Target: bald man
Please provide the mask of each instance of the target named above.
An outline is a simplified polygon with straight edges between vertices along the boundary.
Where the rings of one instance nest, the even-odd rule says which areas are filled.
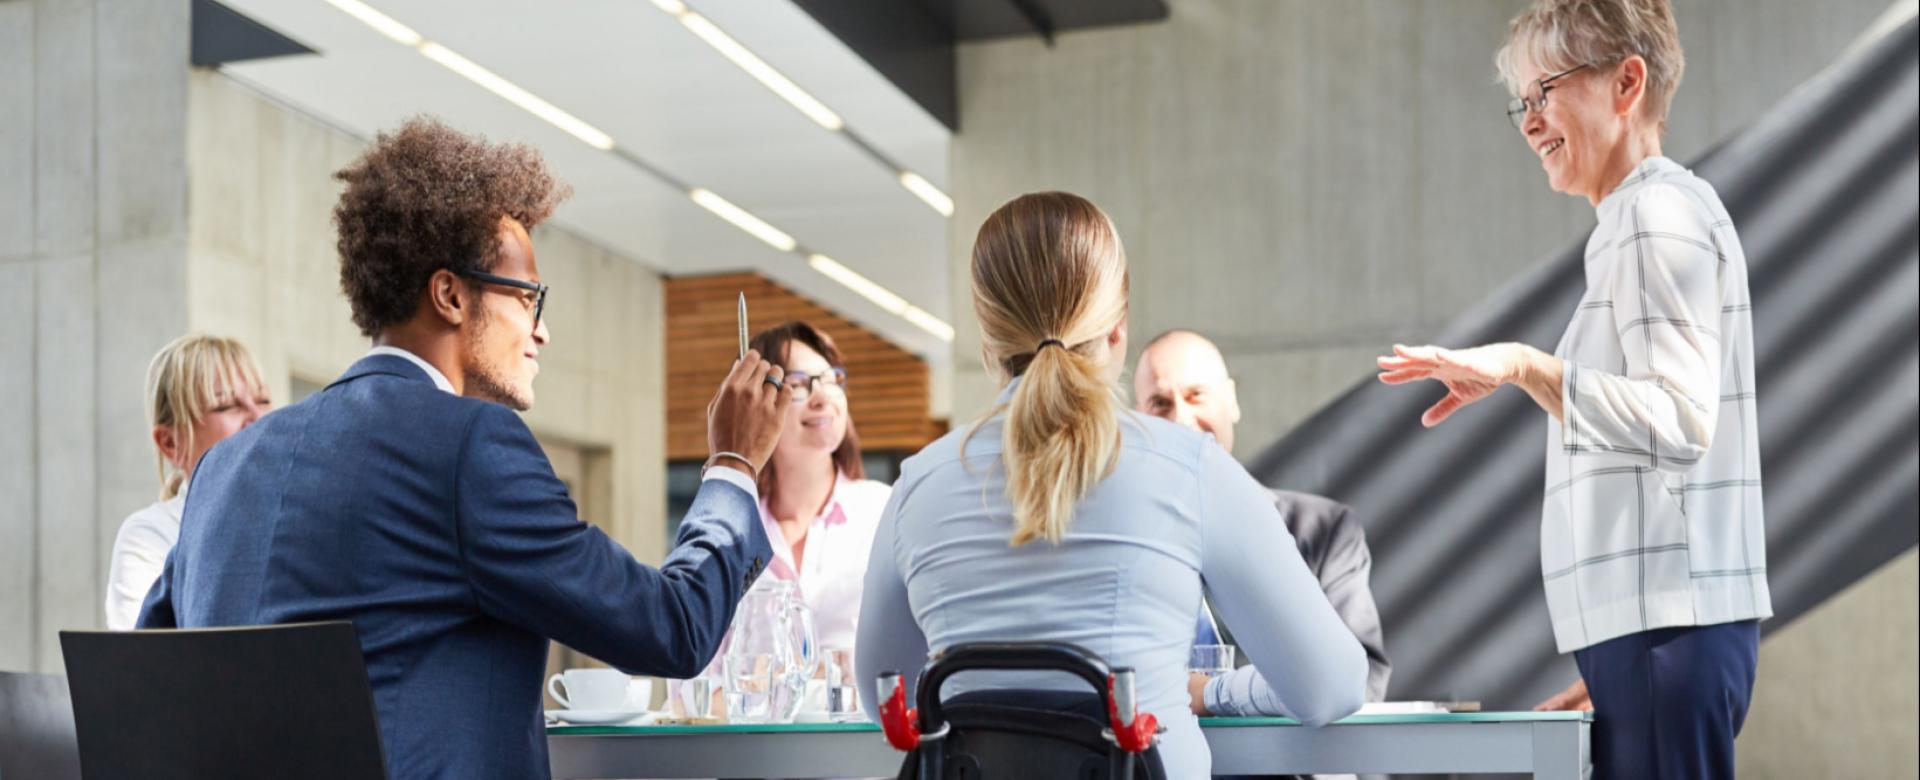
[[[1325,498],[1303,493],[1274,490],[1276,506],[1310,570],[1314,572],[1333,607],[1363,645],[1369,660],[1367,700],[1383,701],[1390,674],[1378,612],[1369,587],[1371,558],[1362,527],[1348,507]],[[1134,374],[1135,403],[1139,411],[1212,435],[1231,453],[1235,426],[1241,415],[1234,384],[1218,347],[1193,331],[1173,330],[1154,338],[1143,350]],[[1205,614],[1197,632],[1203,640],[1212,628]]]

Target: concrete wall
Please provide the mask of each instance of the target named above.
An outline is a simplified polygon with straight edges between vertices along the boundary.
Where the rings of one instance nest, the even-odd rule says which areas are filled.
[[[140,399],[141,377],[150,355],[187,325],[186,105],[189,14],[187,1],[122,2],[82,0],[0,0],[0,279],[0,308],[9,319],[0,336],[0,475],[0,670],[58,671],[62,667],[57,630],[99,627],[108,552],[121,518],[156,498],[157,486]]]
[[[985,409],[993,394],[971,315],[967,261],[976,229],[990,211],[1020,192],[1060,188],[1090,197],[1112,215],[1128,248],[1132,275],[1132,331],[1136,345],[1167,327],[1192,327],[1218,339],[1238,380],[1245,414],[1235,454],[1253,456],[1341,391],[1372,374],[1372,358],[1397,340],[1421,341],[1510,276],[1583,238],[1594,222],[1589,204],[1548,191],[1537,162],[1503,117],[1504,90],[1492,83],[1491,55],[1523,0],[1171,0],[1171,18],[1162,24],[1064,34],[1051,49],[1029,38],[967,45],[960,52],[961,127],[952,145],[951,287],[956,338],[953,418],[957,426]],[[1763,649],[1754,709],[1740,747],[1743,773],[1755,776],[1907,777],[1914,775],[1916,565],[1911,554],[1771,638]],[[1887,7],[1886,0],[1810,4],[1783,0],[1679,0],[1676,9],[1689,66],[1671,117],[1666,153],[1684,162],[1743,126],[1832,59]]]
[[[1504,118],[1505,91],[1493,82],[1491,58],[1521,0],[1173,0],[1165,23],[1066,34],[1050,49],[1033,37],[967,45],[960,52],[961,127],[952,144],[951,286],[956,330],[953,417],[957,424],[985,409],[993,385],[981,370],[965,265],[977,226],[994,207],[1025,191],[1061,188],[1091,197],[1113,216],[1128,249],[1132,274],[1132,330],[1137,344],[1166,327],[1193,327],[1219,340],[1239,380],[1245,417],[1235,454],[1249,457],[1371,369],[1373,357],[1396,340],[1421,340],[1503,280],[1584,236],[1594,221],[1587,202],[1549,192],[1535,158]],[[1886,0],[1809,4],[1784,0],[1680,0],[1677,12],[1689,63],[1670,123],[1667,154],[1684,161],[1746,123],[1831,59],[1886,6]]]
[[[1916,688],[1915,659],[1920,656],[1920,553],[1909,551],[1799,620],[1770,636],[1761,648],[1756,689],[1748,721],[1737,745],[1742,776],[1756,778],[1910,778],[1920,774],[1920,742],[1916,742],[1915,714],[1920,711],[1920,688]]]
[[[257,354],[279,398],[286,398],[291,377],[325,385],[367,350],[340,292],[332,213],[341,185],[330,176],[359,154],[366,142],[284,106],[219,73],[196,70],[189,81],[187,326],[195,330],[240,338]],[[659,277],[637,264],[548,223],[532,233],[542,280],[552,288],[544,316],[553,340],[543,350],[534,408],[524,416],[543,441],[588,454],[584,490],[610,490],[603,517],[589,517],[647,561],[664,557],[664,416],[662,341],[664,308]],[[602,503],[575,500],[598,512]]]
[[[339,190],[330,175],[358,153],[364,142],[260,96],[214,71],[189,71],[188,3],[0,0],[0,274],[0,302],[15,324],[0,331],[0,393],[9,399],[0,416],[0,567],[0,670],[60,671],[58,630],[99,628],[111,541],[125,516],[156,499],[157,483],[140,395],[145,366],[158,347],[181,333],[196,331],[239,337],[258,355],[277,399],[288,399],[293,381],[323,386],[366,350],[338,288],[331,210]],[[664,556],[662,301],[660,279],[637,264],[555,227],[544,225],[533,234],[543,277],[554,289],[545,315],[554,340],[543,354],[537,406],[526,418],[540,438],[572,458],[584,511],[645,561]]]

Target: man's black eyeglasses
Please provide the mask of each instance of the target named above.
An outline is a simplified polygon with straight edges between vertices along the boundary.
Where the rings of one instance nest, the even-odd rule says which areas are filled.
[[[509,287],[527,291],[534,293],[531,305],[533,316],[533,326],[537,331],[543,311],[545,299],[549,290],[548,285],[477,271],[455,271],[456,274],[479,282]]]

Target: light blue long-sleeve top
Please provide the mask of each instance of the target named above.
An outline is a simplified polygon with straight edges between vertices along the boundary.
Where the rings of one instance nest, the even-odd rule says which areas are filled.
[[[1314,726],[1355,712],[1363,702],[1368,666],[1362,647],[1334,612],[1277,515],[1271,495],[1207,435],[1129,411],[1122,413],[1123,447],[1114,470],[1078,506],[1063,541],[1009,546],[1014,526],[1000,461],[1003,414],[987,420],[972,437],[957,429],[905,461],[872,546],[856,648],[863,705],[877,721],[876,677],[882,671],[900,671],[912,683],[932,652],[970,641],[1052,641],[1081,645],[1116,667],[1135,668],[1138,702],[1167,726],[1160,749],[1169,778],[1207,778],[1211,759],[1189,703],[1186,668],[1204,586],[1284,713]],[[959,675],[947,683],[944,697],[983,687],[1076,687],[1064,677],[987,677],[985,672]]]

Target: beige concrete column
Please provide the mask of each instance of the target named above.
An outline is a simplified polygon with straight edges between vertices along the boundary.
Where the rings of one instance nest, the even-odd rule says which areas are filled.
[[[107,556],[121,518],[156,499],[157,486],[139,391],[147,358],[186,325],[186,90],[190,18],[187,0],[124,2],[81,0],[0,1],[0,179],[0,304],[12,322],[0,334],[0,392],[7,400],[0,424],[0,608],[0,669],[61,670],[57,630],[100,626]]]

